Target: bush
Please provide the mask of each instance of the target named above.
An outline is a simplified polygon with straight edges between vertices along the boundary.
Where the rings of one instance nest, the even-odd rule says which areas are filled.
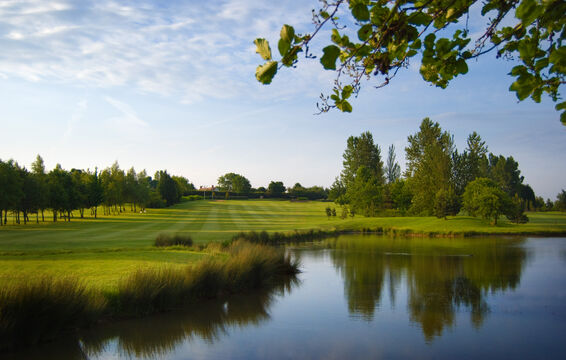
[[[184,199],[188,200],[186,201],[191,201],[202,200],[203,198],[203,196],[201,195],[187,195],[189,196],[185,196]]]
[[[158,235],[155,240],[154,246],[158,247],[175,246],[184,246],[189,247],[193,245],[193,241],[190,235],[178,234],[171,235],[169,234],[162,233]]]

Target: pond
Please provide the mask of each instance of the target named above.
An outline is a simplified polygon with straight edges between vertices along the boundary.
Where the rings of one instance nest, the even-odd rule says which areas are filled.
[[[208,302],[184,311],[103,325],[27,351],[8,355],[8,359],[128,359],[135,358],[184,359],[202,358],[211,359],[393,359],[399,358],[472,359],[562,358],[566,352],[566,238],[476,238],[454,239],[398,238],[352,235],[288,249],[301,260],[303,271],[295,282],[284,284],[274,290],[232,297],[227,301]]]

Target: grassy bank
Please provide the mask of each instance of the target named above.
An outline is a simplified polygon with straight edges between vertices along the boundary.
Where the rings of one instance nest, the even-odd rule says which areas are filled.
[[[244,292],[254,289],[271,287],[297,274],[299,265],[280,249],[236,240],[223,250],[218,244],[213,244],[211,250],[219,251],[223,256],[211,257],[183,268],[169,267],[139,269],[122,278],[114,291],[103,291],[90,288],[80,279],[66,277],[56,278],[47,276],[30,278],[3,287],[0,291],[0,348],[18,347],[31,345],[56,337],[63,332],[87,326],[101,319],[108,318],[135,317],[169,310],[208,299],[220,298],[232,294]]]
[[[273,239],[276,235],[293,236],[296,230],[303,232],[312,230],[326,232],[360,232],[369,231],[397,235],[455,236],[501,234],[532,235],[554,235],[566,233],[566,213],[529,213],[530,223],[518,225],[503,220],[496,227],[481,219],[463,216],[451,217],[446,220],[433,217],[389,217],[379,218],[349,217],[343,220],[338,217],[327,218],[324,209],[332,203],[314,202],[297,202],[270,200],[246,200],[208,201],[187,201],[167,209],[149,209],[143,214],[127,212],[121,215],[79,220],[78,216],[70,222],[0,226],[0,286],[20,282],[30,276],[41,274],[56,277],[72,274],[84,281],[87,286],[101,290],[116,290],[121,277],[140,268],[154,268],[166,265],[177,269],[215,255],[190,248],[156,248],[154,244],[156,237],[161,233],[190,237],[195,247],[210,242],[224,242],[242,232],[254,231],[259,234],[264,230]]]

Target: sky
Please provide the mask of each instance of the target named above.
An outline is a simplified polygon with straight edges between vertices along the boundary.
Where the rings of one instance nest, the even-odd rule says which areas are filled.
[[[330,186],[342,167],[342,155],[348,137],[370,131],[381,148],[384,160],[390,144],[395,144],[398,162],[405,169],[404,151],[408,135],[416,133],[423,118],[428,117],[452,134],[459,150],[463,151],[468,134],[477,130],[493,153],[513,156],[519,163],[522,174],[538,195],[553,199],[565,187],[566,165],[561,156],[566,152],[566,128],[561,124],[553,103],[545,98],[539,105],[529,100],[519,102],[508,89],[513,79],[508,75],[515,62],[495,59],[495,54],[488,54],[469,64],[469,74],[454,79],[446,90],[433,87],[421,80],[416,62],[403,71],[387,87],[376,89],[368,82],[353,103],[354,111],[350,114],[335,111],[317,116],[316,102],[321,93],[329,94],[334,78],[333,72],[323,70],[317,59],[301,58],[295,69],[282,69],[268,87],[255,81],[255,69],[263,60],[255,53],[254,38],[264,37],[270,40],[274,54],[281,25],[291,23],[300,34],[312,31],[311,9],[318,7],[317,0],[131,1],[85,0],[0,0],[0,160],[14,159],[29,168],[38,153],[44,158],[47,170],[59,163],[65,168],[102,169],[117,161],[122,168],[146,169],[149,174],[161,169],[186,177],[197,186],[215,184],[218,177],[230,171],[246,176],[254,187],[267,186],[270,181],[283,181],[287,187],[296,184]],[[317,55],[329,36],[327,30],[313,43],[312,52]],[[472,15],[470,22],[471,30],[479,29],[486,20]]]

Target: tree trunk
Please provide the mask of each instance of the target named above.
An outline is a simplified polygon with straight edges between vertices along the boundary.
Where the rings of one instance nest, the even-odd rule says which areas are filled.
[[[43,222],[45,222],[44,215],[44,209],[41,209],[42,221]]]
[[[6,209],[4,209],[4,225],[8,224],[7,223],[7,216],[8,210]],[[1,222],[1,218],[0,220]]]
[[[27,216],[26,211],[23,211],[23,220],[25,226],[27,223]]]
[[[0,226],[4,225],[3,224],[2,217],[2,211],[4,210],[0,209]]]
[[[57,211],[55,210],[53,210],[53,222],[57,222]]]
[[[79,209],[80,213],[80,218],[83,219],[84,217],[84,208],[80,208],[82,209]]]
[[[36,223],[39,223],[39,212],[40,211],[36,212]]]
[[[69,211],[67,211],[68,217],[67,216],[67,221],[70,222],[71,220],[71,212]]]

